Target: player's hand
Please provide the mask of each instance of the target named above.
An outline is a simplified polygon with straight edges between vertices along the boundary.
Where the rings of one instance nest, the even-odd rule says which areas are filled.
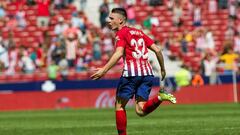
[[[165,70],[161,70],[161,74],[162,78],[161,81],[163,81],[164,80],[166,75],[166,71]]]
[[[98,68],[94,70],[96,71],[92,76],[91,74],[91,79],[94,80],[100,79],[105,73],[103,68]]]

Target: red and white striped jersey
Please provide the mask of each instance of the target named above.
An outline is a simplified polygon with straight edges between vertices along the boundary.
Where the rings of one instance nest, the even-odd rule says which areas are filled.
[[[123,58],[124,62],[124,67],[122,76],[124,77],[137,76],[142,76],[153,75],[152,67],[149,62],[148,57],[148,48],[154,43],[152,39],[151,39],[140,30],[133,28],[124,26],[121,30],[117,31],[115,39],[116,44],[115,42],[116,47],[123,47],[125,50]]]

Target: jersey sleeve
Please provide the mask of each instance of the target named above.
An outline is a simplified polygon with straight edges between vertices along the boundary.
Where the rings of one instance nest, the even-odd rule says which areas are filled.
[[[117,47],[121,47],[125,48],[126,44],[126,41],[123,35],[119,33],[119,34],[116,35],[115,40],[115,45],[116,49]]]
[[[145,45],[149,48],[154,42],[150,37],[144,34],[143,36],[145,43]]]

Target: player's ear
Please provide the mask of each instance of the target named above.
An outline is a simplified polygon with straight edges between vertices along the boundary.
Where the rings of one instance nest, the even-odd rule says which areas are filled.
[[[120,24],[123,24],[124,23],[124,19],[121,15],[119,18]]]
[[[119,18],[120,24],[124,23],[123,22],[123,19]]]

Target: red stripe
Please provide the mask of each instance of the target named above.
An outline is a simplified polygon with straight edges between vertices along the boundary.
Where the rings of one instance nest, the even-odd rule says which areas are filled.
[[[143,71],[145,67],[146,73],[146,75],[153,75],[152,67],[148,61],[141,59],[139,61],[140,71],[141,75],[138,74],[137,61],[138,60],[133,60],[134,72],[135,70],[135,75],[133,75],[132,71],[131,70],[131,66],[130,61],[126,61],[125,65],[126,63],[128,68],[128,70],[127,68],[128,72],[128,76],[139,76],[144,76],[144,71]],[[140,64],[143,62],[145,62],[144,64]],[[148,69],[149,67],[149,71]]]
[[[140,62],[139,65],[140,63],[140,67],[141,71],[140,69],[141,73],[141,76],[145,76],[144,75],[143,69],[144,71],[143,66],[145,65],[142,64],[143,60],[141,58],[139,62]]]

